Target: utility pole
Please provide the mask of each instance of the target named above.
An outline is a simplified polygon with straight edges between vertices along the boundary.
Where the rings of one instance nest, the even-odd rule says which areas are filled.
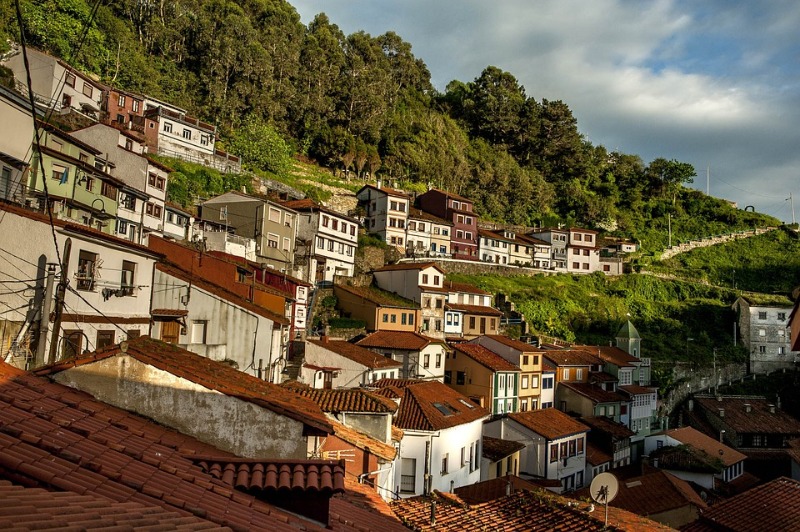
[[[793,202],[793,197],[791,191],[788,199],[789,199],[791,206],[792,218],[792,222],[793,226],[796,222],[795,219],[795,212]]]
[[[714,385],[713,383],[714,389],[714,395],[716,395],[717,389],[717,384],[716,363],[716,355],[717,347],[713,348],[713,373]]]
[[[69,281],[68,276],[68,269],[71,250],[71,239],[67,237],[64,247],[61,269],[61,276],[56,291],[54,312],[53,327],[49,352],[47,363],[55,362],[57,357],[58,340],[61,326],[61,322],[65,298],[66,289]]]
[[[668,249],[672,247],[671,240],[671,213],[668,213]]]
[[[47,263],[47,272],[45,292],[40,309],[40,316],[39,335],[37,345],[36,355],[34,361],[34,368],[44,363],[45,359],[45,349],[49,328],[51,301],[52,303],[54,281],[56,268],[56,263]]]
[[[708,165],[707,168],[707,186],[706,195],[709,196],[710,194],[710,165]]]

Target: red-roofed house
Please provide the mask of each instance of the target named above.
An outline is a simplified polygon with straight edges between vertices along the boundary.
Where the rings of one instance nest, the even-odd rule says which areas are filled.
[[[385,266],[373,272],[375,283],[381,289],[395,293],[420,305],[422,313],[422,321],[419,325],[419,332],[423,332],[427,335],[439,338],[444,338],[444,309],[447,298],[447,290],[444,285],[445,272],[435,264],[431,262],[425,263],[405,263]]]
[[[600,249],[598,246],[598,232],[592,230],[573,227],[569,229],[569,238],[567,260],[567,271],[571,273],[576,273],[587,274],[596,271],[600,271]]]
[[[444,382],[477,404],[490,410],[492,414],[499,414],[518,411],[518,392],[520,371],[519,367],[481,345],[469,343],[462,343],[452,345],[453,350],[446,356],[445,365]]]
[[[453,223],[411,206],[409,214],[406,238],[406,255],[412,257],[450,257],[450,239]]]
[[[559,410],[550,408],[546,409],[509,414],[484,425],[484,435],[523,443],[527,446],[520,454],[520,476],[524,478],[555,480],[561,481],[561,487],[558,491],[565,490],[569,491],[583,487],[585,483],[586,439],[589,427]]]
[[[436,379],[440,381],[444,379],[446,346],[443,340],[433,338],[414,332],[377,331],[356,342],[360,346],[382,354],[402,363],[400,378]]]
[[[371,234],[376,234],[388,244],[396,247],[404,252],[405,248],[406,227],[411,203],[411,197],[401,191],[386,187],[382,187],[379,181],[377,186],[369,184],[363,187],[355,194],[360,204],[366,209],[365,224],[367,232]]]
[[[420,328],[421,320],[421,310],[418,303],[374,286],[354,286],[343,284],[336,284],[334,288],[334,294],[337,299],[337,308],[341,311],[343,316],[365,321],[367,331],[395,331],[414,332]]]
[[[478,260],[478,237],[477,216],[474,212],[472,200],[456,194],[437,189],[432,189],[416,198],[418,205],[421,210],[454,223],[451,234],[451,249],[453,258],[465,260]]]
[[[397,387],[402,393],[393,425],[403,430],[400,450],[399,465],[396,469],[395,487],[397,496],[404,497],[430,493],[434,490],[446,491],[480,481],[481,443],[482,422],[489,417],[489,412],[469,401],[466,397],[438,381],[410,381],[387,380],[375,382],[375,386],[381,388],[385,386]]]
[[[483,335],[469,341],[483,346],[507,360],[520,368],[519,405],[519,411],[535,410],[541,405],[542,351],[535,346],[500,335]]]
[[[314,388],[347,388],[366,385],[383,378],[398,378],[402,363],[360,346],[343,340],[334,340],[324,335],[321,339],[309,339],[305,342],[303,358],[304,362],[300,376],[300,381]]]

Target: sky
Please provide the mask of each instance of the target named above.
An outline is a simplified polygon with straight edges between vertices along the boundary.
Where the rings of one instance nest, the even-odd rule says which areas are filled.
[[[800,219],[800,1],[674,0],[290,0],[306,25],[322,11],[347,34],[362,30],[374,36],[393,30],[412,46],[413,53],[428,65],[434,86],[442,92],[451,80],[472,81],[491,64],[515,75],[530,98],[565,101],[577,119],[579,130],[589,141],[613,151],[639,155],[647,163],[658,157],[691,163],[698,174],[692,186],[716,196],[792,222],[792,202]]]

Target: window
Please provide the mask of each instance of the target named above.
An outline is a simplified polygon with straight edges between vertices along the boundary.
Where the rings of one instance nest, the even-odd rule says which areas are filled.
[[[778,315],[778,320],[781,321],[785,321],[786,319],[786,313],[784,312],[779,312]]]
[[[64,333],[64,337],[62,343],[62,358],[73,358],[82,353],[83,347],[82,343],[83,343],[84,334],[79,330],[66,330]]]
[[[528,407],[528,399],[522,399],[520,402],[520,411],[523,412],[527,411]]]
[[[275,234],[271,233],[268,233],[267,238],[267,247],[277,249],[279,245],[279,236]]]
[[[523,366],[527,366],[529,362],[529,356],[527,355],[523,355],[522,358],[522,364]]]
[[[67,71],[65,81],[66,85],[75,88],[76,78],[75,74],[72,73]]]
[[[441,366],[441,353],[437,353],[436,356],[436,361],[435,366],[436,368],[440,368]],[[413,316],[412,314],[411,316]]]
[[[96,348],[97,350],[105,348],[114,344],[114,340],[115,334],[113,330],[98,330],[97,335]]]
[[[126,98],[125,95],[120,94],[118,98],[118,106],[120,107],[124,107],[126,102]]]
[[[763,446],[766,442],[765,443],[766,438],[759,434],[753,434],[752,437],[752,446],[754,447],[758,447]]]
[[[764,329],[759,329],[758,332],[759,337],[765,337],[766,335],[766,330]]]
[[[422,277],[422,283],[424,284],[428,284],[428,274],[423,274]]]
[[[570,372],[569,368],[563,368],[562,373],[562,379],[565,380],[569,380]]]
[[[322,219],[322,226],[324,227],[328,227],[330,222],[330,218],[327,216],[323,216]]]
[[[384,323],[388,323],[388,314],[385,314],[385,312],[382,316],[382,322]]]
[[[521,379],[521,388],[524,389],[528,389],[529,382],[529,378],[527,375],[523,375]]]
[[[763,346],[759,346],[759,353],[763,354],[766,353],[766,346],[761,345]]]
[[[430,355],[428,354],[424,354],[423,361],[423,368],[429,368],[430,364]]]
[[[401,476],[400,491],[404,493],[415,493],[416,462],[416,459],[412,458],[401,458]]]
[[[139,110],[140,103],[139,100],[133,99],[132,102],[132,111],[134,112],[138,112]]]
[[[390,319],[391,323],[396,323],[397,316],[395,314],[391,314]]]
[[[464,385],[465,383],[465,372],[463,371],[457,371],[457,379],[456,384],[459,385]]]
[[[531,377],[530,389],[537,389],[539,386],[539,377],[536,375],[532,376]]]
[[[554,462],[558,460],[558,444],[553,443],[550,447],[550,462]]]
[[[191,330],[191,337],[190,342],[194,344],[206,344],[207,321],[203,320],[196,320],[192,321]]]
[[[163,127],[163,131],[167,133],[171,133],[172,131],[172,124],[168,122],[164,122]]]
[[[290,251],[291,241],[288,237],[284,237],[283,239],[283,243],[282,250],[287,252]],[[340,247],[342,246],[340,243]],[[340,252],[341,254],[341,249]]]
[[[759,311],[758,314],[758,319],[761,320],[766,320],[767,318],[767,312],[765,311]]]
[[[101,194],[104,196],[113,200],[116,200],[118,193],[118,189],[113,185],[106,181],[102,181],[101,188]]]
[[[125,116],[122,114],[117,114],[116,119],[117,123],[122,124],[126,123],[125,122]],[[126,143],[126,147],[127,149],[127,145]]]
[[[553,383],[554,379],[552,376],[542,377],[542,389],[552,389],[553,387]],[[543,408],[545,408],[544,404],[543,403]]]
[[[92,98],[93,94],[93,87],[89,84],[86,82],[84,82],[82,91],[84,95],[90,98]]]
[[[200,139],[201,143],[201,145],[206,146],[209,144],[209,136],[205,135],[201,135]]]
[[[568,448],[568,452],[570,457],[576,455],[576,440],[574,439],[567,442],[569,443]]]
[[[58,180],[63,183],[67,182],[69,175],[69,168],[54,164],[52,165],[51,176],[52,178]]]
[[[577,241],[582,241],[582,235],[578,233],[577,233],[575,234],[574,235],[574,240]]]
[[[442,456],[441,474],[445,474],[448,472],[449,454],[450,453],[445,453],[443,457]]]
[[[317,246],[315,246],[319,249],[324,249],[325,245],[325,240],[321,237],[317,237],[316,242]]]
[[[469,319],[469,328],[471,329],[475,329],[476,325],[476,318],[473,316],[472,315]]]
[[[191,130],[187,129],[183,129],[182,133],[182,137],[186,139],[191,139],[192,137]]]
[[[583,376],[583,369],[581,368],[577,368],[576,371],[576,380],[582,380]]]
[[[79,253],[78,269],[77,276],[78,281],[77,286],[78,290],[94,290],[95,278],[95,271],[98,255],[95,253],[82,250]]]
[[[128,222],[122,219],[117,219],[116,224],[116,232],[119,234],[127,234],[128,228]]]
[[[278,209],[270,207],[269,210],[269,221],[280,224],[281,219],[281,213]]]
[[[121,272],[121,289],[124,296],[134,296],[136,263],[123,260]]]
[[[72,98],[71,96],[67,94],[63,94],[62,97],[62,107],[70,107],[72,103]]]
[[[444,375],[444,383],[447,384],[451,384],[452,378],[452,371],[450,370],[445,370]]]
[[[778,354],[780,355],[784,355],[785,353],[785,347],[781,346],[779,346],[778,349]]]

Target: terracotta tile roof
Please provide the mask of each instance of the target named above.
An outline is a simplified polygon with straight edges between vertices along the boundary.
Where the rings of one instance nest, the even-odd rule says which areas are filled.
[[[685,427],[668,430],[662,433],[684,444],[704,452],[711,457],[721,460],[725,466],[729,466],[739,462],[747,458],[744,454],[714,439],[691,427]]]
[[[471,485],[461,487],[454,489],[454,494],[468,504],[478,504],[490,501],[504,497],[510,494],[509,489],[513,492],[524,490],[536,492],[540,487],[515,475],[506,475],[494,479],[478,482]]]
[[[469,284],[457,282],[446,280],[444,283],[444,287],[450,292],[466,293],[470,294],[485,295],[491,295],[491,293]]]
[[[410,207],[409,212],[409,218],[412,218],[424,220],[437,224],[441,225],[454,226],[453,222],[443,219],[414,207]]]
[[[330,515],[331,527],[334,531],[341,530],[350,530],[354,528],[376,530],[380,532],[408,532],[391,509],[388,503],[379,496],[374,487],[367,484],[361,484],[347,476],[345,482],[346,492],[334,496],[330,502]]]
[[[654,387],[648,387],[637,385],[626,385],[624,386],[618,386],[618,390],[623,392],[631,396],[638,395],[647,395],[651,394],[656,393],[658,389]]]
[[[614,346],[599,346],[577,345],[572,345],[573,348],[582,350],[593,354],[605,361],[619,367],[633,367],[641,363],[640,359],[626,352],[621,348]]]
[[[403,393],[393,424],[401,429],[431,431],[440,430],[472,422],[488,417],[490,413],[483,408],[474,404],[466,397],[439,381],[407,381],[401,385]],[[402,379],[382,379],[372,384],[376,387],[395,386],[394,382]]]
[[[222,251],[216,250],[210,250],[205,253],[227,262],[243,265],[247,265],[258,270],[266,270],[267,272],[277,276],[286,283],[308,287],[312,287],[313,284],[296,277],[280,272],[276,271],[264,266],[264,264]],[[289,288],[283,289],[278,286],[262,282],[257,282],[256,286],[262,289],[269,287],[277,293],[284,293],[294,297]]]
[[[393,307],[419,309],[421,306],[412,300],[407,299],[397,294],[383,290],[375,286],[368,286],[364,287],[344,285],[336,285],[333,290],[341,290],[360,297],[365,300],[384,307]]]
[[[482,456],[493,462],[496,462],[513,454],[518,451],[525,448],[525,445],[516,441],[499,439],[487,436],[483,436],[482,441]]]
[[[113,502],[105,497],[88,493],[82,496],[71,492],[59,492],[49,491],[39,488],[27,488],[0,479],[0,529],[9,531],[14,530],[37,530],[48,529],[95,530],[115,528],[121,530],[231,530],[200,517],[190,516],[156,506],[150,506],[133,502]]]
[[[618,382],[618,378],[611,374],[606,372],[591,372],[589,375],[589,383],[599,383]]]
[[[382,192],[388,195],[408,199],[411,197],[403,191],[387,187],[378,187],[374,185],[368,184],[361,188],[356,194],[359,194],[363,189],[368,188]]]
[[[397,450],[392,444],[386,443],[336,421],[331,421],[334,428],[334,435],[342,440],[347,442],[362,450],[367,451],[384,460],[389,462],[395,459],[397,454]]]
[[[686,481],[682,480],[667,472],[655,470],[647,474],[619,481],[617,495],[609,505],[643,516],[648,516],[680,509],[690,505],[703,509],[707,508],[707,505]],[[589,497],[590,493],[587,488],[576,493],[576,497]]]
[[[605,390],[594,384],[588,383],[566,382],[559,382],[558,385],[566,387],[596,403],[605,403],[628,402],[628,399],[619,393]]]
[[[749,532],[757,530],[800,530],[800,482],[788,478],[782,477],[725,500],[721,501],[707,509],[698,520],[682,529],[689,532],[699,532],[723,530],[733,532]]]
[[[391,435],[392,441],[399,442],[401,441],[403,436],[404,436],[404,431],[398,427],[397,428],[394,424],[391,429]]]
[[[720,401],[713,397],[695,396],[695,402],[705,410],[707,415],[718,418],[718,412],[720,408],[724,409],[724,418],[723,423],[741,433],[800,435],[800,422],[780,409],[776,408],[774,413],[770,412],[770,402],[762,397],[748,397],[722,396]],[[750,404],[751,412],[746,411],[746,404]]]
[[[528,344],[519,340],[512,339],[506,336],[500,335],[484,335],[484,336],[497,342],[522,352],[532,352],[539,353],[544,351],[531,344]]]
[[[465,355],[494,372],[501,371],[505,372],[516,371],[520,371],[519,367],[486,348],[478,344],[464,343],[453,345],[454,351]]]
[[[657,460],[658,467],[666,470],[713,475],[718,474],[723,472],[723,465],[719,460],[703,451],[690,446],[682,445],[676,446],[666,446],[652,451],[650,457],[654,464]]]
[[[356,342],[357,345],[367,348],[376,348],[395,349],[413,351],[419,351],[423,349],[433,342],[441,342],[440,340],[434,339],[415,332],[397,331],[377,331]]]
[[[572,506],[573,502],[541,489],[534,491],[523,489],[512,494],[482,503],[470,505],[456,496],[438,492],[428,497],[414,497],[393,502],[391,507],[405,525],[416,531],[457,531],[474,532],[490,530],[516,531],[553,530],[574,532],[607,530],[639,532],[673,530],[655,522],[623,510],[609,509],[609,528],[604,528],[603,515],[597,511],[590,513],[586,512],[587,504]],[[435,525],[431,524],[431,500],[437,502],[435,509]]]
[[[301,524],[311,529],[323,527],[283,511],[248,494],[236,491],[206,474],[184,455],[215,454],[226,456],[223,452],[137,416],[97,401],[89,395],[26,373],[0,362],[0,466],[6,478],[12,477],[20,483],[50,490],[103,497],[110,501],[121,503],[131,502],[173,511],[183,516],[197,516],[220,525],[242,530],[294,530]]]
[[[229,486],[249,492],[307,492],[312,491],[330,495],[344,491],[345,461],[325,460],[257,460],[241,458],[228,458],[195,456],[190,459],[207,474]]]
[[[442,273],[446,273],[434,262],[422,262],[418,263],[414,262],[406,262],[390,265],[386,265],[375,270],[375,272],[396,271],[409,270],[421,270],[430,267],[434,267]]]
[[[371,369],[392,368],[402,366],[402,363],[355,344],[342,340],[308,339],[307,342],[316,345],[345,358]]]
[[[283,201],[279,203],[283,206],[298,212],[321,211],[336,217],[350,221],[354,223],[358,223],[355,219],[344,214],[335,211],[310,199],[306,198],[306,199]]]
[[[450,303],[446,303],[445,308],[451,310],[461,311],[467,314],[483,315],[500,317],[504,315],[502,312],[492,307],[487,306],[473,305]]]
[[[552,440],[569,436],[583,432],[588,432],[590,428],[572,417],[554,408],[544,409],[508,414],[508,418],[514,421],[549,440]]]
[[[280,325],[289,325],[290,323],[288,319],[269,310],[219,286],[173,265],[161,262],[156,264],[156,268],[160,271],[188,283],[192,283],[192,285],[224,300],[266,318]],[[281,294],[277,290],[276,294]]]
[[[568,366],[583,366],[598,365],[602,366],[603,362],[598,356],[587,351],[578,349],[558,349],[556,350],[547,350],[543,356],[554,364],[559,367]]]
[[[112,346],[107,349],[66,361],[59,362],[36,370],[37,375],[47,375],[57,373],[70,368],[89,364],[117,356],[129,356],[139,361],[204,387],[241,400],[247,401],[327,433],[332,433],[333,429],[319,406],[312,401],[278,385],[267,382],[223,364],[178,347],[146,336],[129,340],[126,352],[122,353],[119,346]]]
[[[343,389],[315,389],[292,382],[287,382],[281,386],[291,389],[294,393],[306,397],[317,404],[325,412],[335,413],[346,412],[385,413],[394,413],[397,409],[397,404],[391,400],[361,388]]]
[[[586,461],[593,466],[597,466],[613,461],[613,456],[607,453],[595,445],[587,441],[586,448]]]
[[[580,421],[589,426],[592,430],[596,430],[610,435],[616,439],[623,439],[635,436],[636,433],[632,431],[624,424],[616,422],[610,418],[601,416],[580,417]]]
[[[156,317],[180,317],[189,315],[187,309],[152,309],[150,315]]]

